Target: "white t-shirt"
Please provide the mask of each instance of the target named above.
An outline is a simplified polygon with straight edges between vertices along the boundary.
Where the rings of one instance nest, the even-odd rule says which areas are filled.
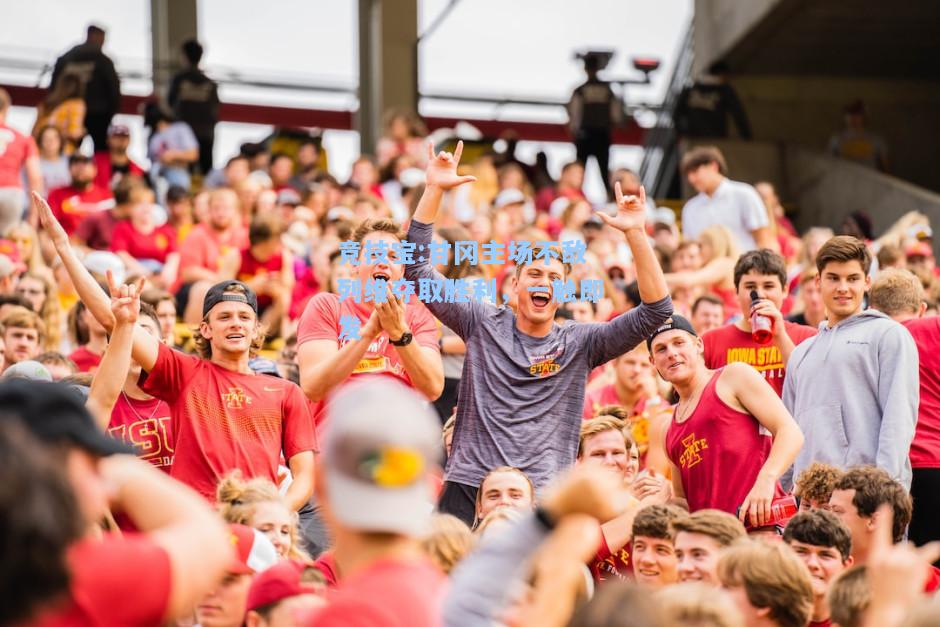
[[[685,204],[682,211],[682,230],[684,239],[697,239],[703,230],[710,226],[718,224],[726,227],[732,232],[741,253],[758,248],[751,232],[769,225],[767,211],[757,191],[750,185],[725,178],[719,185],[711,197],[703,193],[699,193]]]

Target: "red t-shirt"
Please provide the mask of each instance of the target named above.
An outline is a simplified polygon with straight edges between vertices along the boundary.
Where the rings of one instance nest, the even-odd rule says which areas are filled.
[[[820,621],[810,621],[807,627],[831,627],[831,619],[825,619]]]
[[[138,231],[134,228],[130,220],[125,220],[118,223],[114,228],[110,248],[114,252],[125,252],[136,259],[141,260],[151,259],[165,264],[168,255],[176,251],[177,247],[175,231],[171,226],[164,224],[145,234]]]
[[[57,188],[49,192],[48,202],[55,216],[69,235],[73,234],[82,220],[91,215],[111,209],[116,205],[109,189],[92,185],[82,191],[72,186]]]
[[[341,320],[343,316],[356,316],[364,326],[371,314],[366,303],[356,303],[351,299],[340,300],[336,294],[323,292],[316,295],[310,300],[301,317],[298,326],[298,347],[311,340],[335,340],[340,348],[350,340],[339,340],[342,329]],[[352,377],[368,374],[385,374],[397,377],[413,388],[411,378],[405,370],[397,351],[389,342],[388,334],[383,331],[373,342],[352,373]],[[435,320],[426,307],[415,299],[405,305],[406,323],[418,345],[439,350],[437,325]]]
[[[22,188],[22,182],[21,171],[27,159],[38,156],[38,148],[33,138],[23,134],[5,124],[0,123],[0,188]]]
[[[95,153],[93,159],[97,169],[97,173],[94,182],[97,186],[110,188],[113,187],[113,182],[114,176],[110,154],[105,151]],[[129,159],[127,166],[127,174],[143,178],[145,173],[141,167]]]
[[[682,423],[672,420],[666,434],[665,445],[667,455],[678,471],[690,512],[711,508],[721,510],[734,515],[753,486],[760,470],[769,455],[772,442],[762,431],[760,423],[751,415],[730,407],[718,396],[715,387],[722,370],[712,376],[701,395],[698,405]],[[776,488],[776,497],[785,495],[778,484]]]
[[[278,252],[265,261],[258,260],[251,252],[250,247],[241,250],[241,264],[236,278],[241,281],[246,282],[259,275],[264,274],[276,274],[279,276],[282,270],[284,261],[282,252]],[[258,295],[258,300],[259,306],[264,307],[268,306],[272,301],[271,297],[266,294]]]
[[[605,539],[602,537],[596,554],[589,567],[595,581],[625,580],[634,578],[633,568],[630,558],[629,543],[620,549],[616,554],[612,553]]]
[[[207,360],[178,352],[161,343],[157,360],[152,370],[141,375],[141,390],[165,401],[169,405],[175,444],[171,476],[193,488],[214,502],[217,482],[234,469],[240,469],[246,478],[260,476],[278,484],[278,466],[282,451],[285,461],[300,453],[317,450],[317,439],[307,400],[297,385],[281,378],[230,371]]]
[[[247,231],[242,227],[234,227],[221,234],[213,230],[204,224],[196,224],[179,247],[180,257],[180,269],[192,266],[200,267],[216,272],[219,266],[219,258],[232,248],[243,249],[248,246]],[[174,291],[179,288],[180,282],[174,287]]]
[[[80,346],[67,357],[77,365],[79,372],[93,373],[97,370],[103,356],[90,351],[86,346]]]
[[[112,410],[108,431],[111,436],[122,440],[126,443],[135,447],[138,457],[169,473],[172,464],[175,445],[169,406],[165,401],[155,398],[146,400],[131,398],[122,393],[118,398]]]
[[[112,242],[115,227],[126,219],[116,219],[112,211],[103,211],[86,217],[79,224],[74,235],[89,248],[96,250],[109,250]]]
[[[107,534],[100,540],[94,539],[82,540],[68,550],[68,561],[71,571],[70,596],[61,606],[45,611],[38,619],[28,624],[38,627],[63,627],[149,625],[162,625],[168,608],[171,583],[171,568],[169,556],[164,549],[145,536],[134,534],[115,535]]]
[[[927,580],[924,587],[924,593],[933,593],[940,589],[940,569],[931,565]]]
[[[719,369],[732,362],[744,362],[757,369],[774,389],[778,396],[782,396],[785,373],[785,369],[780,349],[773,345],[761,345],[753,341],[751,334],[743,331],[732,323],[705,333],[703,337],[705,366],[711,369]],[[786,321],[784,325],[790,339],[797,345],[807,339],[816,335],[818,331],[811,327]]]
[[[911,334],[917,346],[919,355],[920,393],[920,402],[915,434],[910,451],[911,464],[913,468],[940,468],[940,317],[930,317],[921,319],[907,321],[903,323]]]
[[[448,579],[439,569],[427,561],[408,562],[392,560],[378,560],[363,571],[342,580],[330,595],[329,604],[312,614],[306,624],[318,627],[340,626],[345,627],[436,627],[442,624],[443,603],[447,590]]]

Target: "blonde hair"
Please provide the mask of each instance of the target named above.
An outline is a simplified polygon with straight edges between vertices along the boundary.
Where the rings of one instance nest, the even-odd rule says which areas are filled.
[[[895,268],[887,268],[880,271],[870,287],[869,299],[871,307],[889,316],[894,316],[902,314],[917,314],[925,298],[924,290],[919,279],[909,271]]]
[[[227,522],[251,526],[258,505],[264,503],[277,503],[287,508],[291,516],[291,528],[290,532],[291,544],[288,557],[292,559],[306,560],[311,559],[300,546],[298,531],[298,514],[291,510],[275,485],[268,480],[261,477],[245,480],[240,470],[236,469],[224,477],[217,486],[216,498],[220,515]]]
[[[828,605],[831,609],[831,620],[843,627],[861,627],[871,599],[871,593],[865,564],[857,564],[840,573],[831,583],[826,596]]]
[[[59,351],[62,339],[63,331],[62,312],[55,283],[44,273],[30,270],[19,279],[29,278],[40,282],[43,286],[45,293],[45,298],[41,311],[37,312],[45,325],[44,333],[41,338],[43,349],[51,351]]]
[[[657,591],[655,596],[664,611],[668,625],[695,627],[744,627],[744,620],[739,610],[731,598],[724,592],[706,584],[694,582],[676,584]]]
[[[450,574],[454,567],[473,549],[475,542],[475,537],[466,524],[461,520],[449,514],[435,514],[431,521],[431,533],[421,541],[421,547],[425,554],[446,574]]]
[[[582,422],[579,437],[577,457],[581,457],[585,440],[588,438],[607,431],[617,431],[623,436],[627,452],[637,449],[637,445],[627,428],[627,413],[625,409],[616,405],[609,405],[599,409],[596,413],[594,418]]]
[[[27,222],[21,221],[10,225],[3,233],[4,238],[11,239],[15,233],[21,232],[30,238],[30,248],[29,253],[26,258],[21,260],[30,272],[51,272],[43,259],[39,243],[37,231]]]
[[[4,333],[8,330],[13,328],[28,329],[36,330],[38,335],[39,343],[44,344],[46,330],[45,325],[40,316],[31,310],[24,307],[16,306],[8,311],[0,321],[0,328]]]
[[[723,258],[738,259],[739,253],[732,232],[725,226],[716,224],[709,227],[702,231],[698,239],[701,244],[709,246],[712,252],[712,259]]]
[[[756,608],[768,608],[772,619],[782,627],[805,627],[812,613],[814,596],[809,572],[804,564],[789,548],[780,543],[771,544],[766,542],[751,540],[742,540],[724,551],[718,563],[718,575],[723,587],[743,587],[750,604]]]

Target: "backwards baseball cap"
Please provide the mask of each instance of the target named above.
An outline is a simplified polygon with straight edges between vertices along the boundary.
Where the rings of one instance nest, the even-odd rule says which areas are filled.
[[[262,532],[247,526],[239,524],[229,524],[230,543],[234,546],[236,555],[234,560],[230,565],[228,571],[235,574],[253,574],[263,572],[278,562],[278,556],[275,548],[271,542]]]
[[[57,443],[66,441],[78,446],[95,455],[104,456],[115,454],[134,454],[134,449],[107,435],[97,427],[92,417],[78,397],[63,384],[14,377],[0,382],[0,420],[18,419],[38,438],[47,443]]]
[[[646,341],[648,350],[651,350],[653,340],[657,336],[662,333],[673,330],[681,330],[686,332],[697,338],[697,334],[689,320],[682,316],[676,314],[669,318],[662,324],[655,329],[648,337]]]
[[[365,531],[389,532],[418,538],[428,531],[433,501],[428,474],[440,458],[440,422],[431,412],[426,402],[411,389],[396,381],[371,379],[368,382],[348,383],[329,404],[322,458],[331,509],[338,521],[349,528]]]
[[[256,576],[253,580],[247,596],[246,611],[254,610],[277,603],[288,598],[305,594],[320,594],[326,586],[314,582],[304,581],[303,574],[308,565],[295,560],[283,560]]]
[[[256,315],[258,314],[258,307],[257,298],[253,290],[244,283],[236,280],[227,280],[218,283],[211,287],[206,294],[203,306],[203,317],[205,317],[214,306],[222,302],[241,302],[247,304],[252,308]],[[234,291],[230,292],[225,291],[232,286],[240,286],[243,291],[239,292]]]
[[[513,188],[509,188],[502,191],[497,195],[493,203],[494,208],[499,209],[515,204],[521,204],[525,202],[526,198],[522,191]]]

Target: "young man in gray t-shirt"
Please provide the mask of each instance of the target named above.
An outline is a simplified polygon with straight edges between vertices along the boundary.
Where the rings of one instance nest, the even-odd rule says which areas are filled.
[[[645,194],[624,197],[618,185],[616,189],[619,209],[615,217],[599,214],[605,223],[623,232],[635,258],[638,285],[644,304],[606,323],[554,324],[555,313],[559,306],[552,294],[553,281],[564,281],[570,269],[558,259],[547,258],[516,266],[512,288],[518,301],[517,311],[476,301],[457,303],[435,302],[425,303],[432,313],[461,337],[467,345],[466,360],[458,394],[458,406],[452,452],[446,467],[446,481],[439,508],[472,523],[477,486],[489,470],[499,466],[513,466],[525,472],[537,488],[542,488],[556,473],[575,462],[587,375],[594,368],[635,347],[672,313],[672,305],[662,271],[645,234]],[[406,266],[405,277],[412,281],[443,278],[420,252],[428,249],[443,192],[475,179],[456,174],[463,145],[459,143],[455,153],[429,154],[426,188],[409,227],[408,241],[416,245],[415,263]]]

